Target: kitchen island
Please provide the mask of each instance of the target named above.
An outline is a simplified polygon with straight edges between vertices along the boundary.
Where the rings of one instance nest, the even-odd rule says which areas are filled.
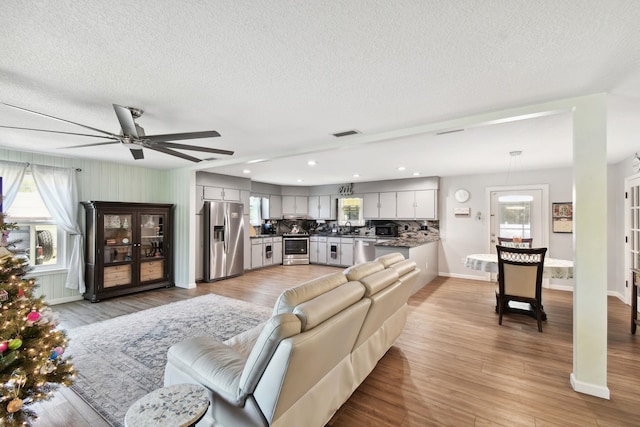
[[[398,252],[402,254],[405,258],[415,261],[417,265],[420,269],[420,273],[414,285],[413,294],[433,280],[438,274],[438,241],[440,240],[438,236],[427,236],[416,238],[401,238],[378,243],[375,246],[375,256],[377,257],[391,253]]]

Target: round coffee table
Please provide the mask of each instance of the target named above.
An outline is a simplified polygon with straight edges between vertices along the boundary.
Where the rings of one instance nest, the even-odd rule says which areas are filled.
[[[144,396],[135,402],[128,410],[125,416],[125,427],[143,427],[150,426],[185,427],[195,425],[205,414],[210,404],[207,392],[203,386],[191,384],[177,384],[158,389]]]

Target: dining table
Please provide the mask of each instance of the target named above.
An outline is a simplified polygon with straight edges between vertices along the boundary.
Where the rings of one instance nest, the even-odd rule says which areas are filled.
[[[543,269],[543,278],[564,279],[573,279],[573,261],[569,260],[560,259],[545,257]],[[465,263],[465,267],[481,271],[493,273],[498,273],[498,263],[497,254],[472,254],[466,256]]]

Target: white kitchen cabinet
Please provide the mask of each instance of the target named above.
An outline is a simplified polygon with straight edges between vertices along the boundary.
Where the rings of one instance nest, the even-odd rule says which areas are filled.
[[[353,265],[354,253],[354,242],[352,238],[329,237],[327,240],[327,264],[339,266],[349,266]]]
[[[310,241],[310,247],[309,251],[310,259],[310,263],[315,264],[327,264],[327,237],[319,236],[311,236]]]
[[[282,205],[283,215],[308,215],[308,196],[282,196]]]
[[[382,192],[380,193],[365,193],[363,196],[363,215],[365,219],[396,219],[396,192]]]
[[[352,266],[354,263],[354,238],[341,238],[340,251],[340,261],[342,266]]]
[[[281,195],[270,195],[269,200],[268,219],[281,219],[283,216],[283,204]]]
[[[416,191],[403,191],[397,192],[397,218],[402,219],[437,219],[437,190],[418,190]]]
[[[273,257],[272,255],[273,261],[273,265],[278,265],[282,264],[283,260],[283,245],[282,238],[280,237],[274,237],[273,240],[273,248],[272,246],[273,253]]]
[[[251,268],[254,269],[259,268],[263,266],[263,238],[251,238]]]
[[[239,201],[241,200],[240,194],[240,190],[227,188],[208,186],[204,186],[204,190],[203,199],[206,200]]]
[[[263,259],[262,263],[264,267],[265,266],[273,265],[273,238],[270,237],[266,238],[266,237],[261,239],[263,244],[262,247],[262,253]]]
[[[332,197],[327,195],[328,196],[308,196],[308,215],[313,219],[336,220],[336,199]]]

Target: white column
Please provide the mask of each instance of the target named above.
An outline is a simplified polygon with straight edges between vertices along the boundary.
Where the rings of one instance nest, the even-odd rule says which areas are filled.
[[[607,217],[607,200],[606,181],[607,175],[606,152],[606,94],[597,94],[579,99],[575,106],[573,120],[573,194],[574,214],[573,223],[575,283],[573,301],[573,371],[570,377],[572,387],[575,391],[607,399],[610,395],[607,385],[607,235],[606,231]]]
[[[169,172],[169,180],[173,203],[175,204],[174,215],[173,253],[174,257],[174,279],[176,287],[187,288],[195,288],[195,261],[196,241],[195,237],[196,227],[194,220],[195,216],[195,186],[195,171],[185,168],[180,169],[174,169]]]

